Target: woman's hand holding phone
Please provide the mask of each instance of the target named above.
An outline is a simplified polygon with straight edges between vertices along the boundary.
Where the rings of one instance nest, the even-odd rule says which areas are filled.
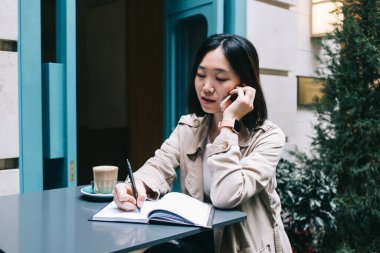
[[[223,120],[227,120],[231,119],[232,120],[236,119],[239,120],[254,109],[253,105],[256,92],[255,89],[249,86],[245,86],[241,87],[239,86],[234,89],[230,91],[229,96],[221,102],[221,109],[223,113]],[[234,95],[236,99],[234,101]]]

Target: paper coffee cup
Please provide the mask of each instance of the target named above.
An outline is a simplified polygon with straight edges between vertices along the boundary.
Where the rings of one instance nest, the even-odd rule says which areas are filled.
[[[106,194],[111,193],[115,186],[117,181],[118,170],[118,166],[111,166],[106,165],[102,166],[97,166],[93,167],[94,187],[94,191],[95,193],[99,193]]]

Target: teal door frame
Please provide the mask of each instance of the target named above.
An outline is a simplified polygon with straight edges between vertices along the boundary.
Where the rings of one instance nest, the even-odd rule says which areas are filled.
[[[41,58],[41,9],[40,0],[19,0],[18,5],[18,27],[18,50],[19,112],[19,148],[20,192],[42,191],[43,185],[42,122],[42,81]]]
[[[164,14],[165,18],[165,60],[164,109],[164,136],[168,137],[176,125],[177,123],[180,111],[186,111],[184,100],[186,89],[177,85],[186,86],[187,85],[186,81],[178,83],[177,74],[176,58],[178,54],[187,55],[182,52],[178,52],[178,50],[185,50],[180,45],[176,45],[176,27],[179,22],[188,18],[200,15],[206,20],[207,26],[207,35],[210,35],[214,33],[221,33],[223,30],[223,0],[184,0],[180,1],[172,0],[165,0]],[[183,94],[179,94],[178,89],[180,89]],[[184,108],[179,110],[177,111],[178,108]]]
[[[246,14],[247,16],[246,10],[247,12],[246,0],[224,0],[224,32],[226,33],[235,34],[243,36],[246,36],[246,21],[247,23]]]
[[[246,0],[183,0],[179,1],[173,0],[165,0],[164,12],[165,20],[165,72],[164,77],[165,81],[164,86],[164,137],[167,138],[175,127],[179,116],[178,113],[185,111],[186,104],[183,103],[186,89],[177,86],[176,79],[176,68],[175,64],[177,55],[186,55],[181,51],[181,45],[176,45],[176,24],[180,21],[196,15],[201,15],[207,20],[207,32],[208,36],[215,33],[230,33],[237,34],[242,36],[246,36]],[[187,86],[186,81],[179,85]],[[177,96],[180,92],[183,96]],[[178,107],[183,108],[178,111]]]
[[[63,178],[60,180],[56,180],[53,184],[64,187],[69,186],[76,186],[77,182],[77,137],[76,130],[77,128],[76,113],[77,108],[76,103],[76,0],[56,0],[57,8],[56,12],[57,16],[56,35],[56,52],[57,62],[63,65],[63,80],[64,94],[62,94],[64,99],[62,116],[63,116],[64,129],[63,138],[61,144],[64,148],[64,151],[61,157],[64,159],[63,168]],[[54,132],[49,134],[51,139],[54,135]],[[46,168],[49,169],[56,169],[54,168]]]
[[[18,28],[19,100],[19,152],[20,192],[32,192],[45,190],[47,184],[51,188],[63,187],[76,185],[76,61],[76,15],[76,0],[56,0],[56,7],[56,63],[42,63],[41,34],[41,0],[18,0]]]

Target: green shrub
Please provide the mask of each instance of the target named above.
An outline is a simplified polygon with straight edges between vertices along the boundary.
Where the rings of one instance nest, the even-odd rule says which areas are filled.
[[[334,197],[336,193],[335,181],[325,175],[322,170],[318,167],[319,163],[316,163],[301,156],[300,159],[303,160],[302,167],[285,160],[280,160],[277,169],[277,188],[282,202],[283,210],[283,218],[286,231],[293,247],[298,253],[305,252],[320,252],[323,238],[325,234],[336,229],[334,214],[336,207]]]
[[[343,21],[337,24],[334,32],[325,38],[328,43],[323,43],[323,51],[327,53],[321,57],[325,72],[320,71],[319,76],[323,82],[323,96],[315,103],[318,121],[314,127],[315,131],[310,158],[304,158],[299,167],[291,163],[283,162],[279,165],[279,188],[285,208],[288,212],[292,222],[288,230],[293,244],[300,247],[302,253],[308,245],[315,246],[323,235],[323,245],[318,248],[324,252],[346,252],[365,253],[380,252],[380,59],[380,0],[339,0],[343,5],[336,11],[343,16]],[[332,189],[331,178],[336,179],[336,210],[327,200],[335,193]],[[308,238],[298,231],[310,231]],[[325,196],[324,202],[319,196]]]
[[[327,71],[319,76],[324,80],[323,97],[316,104],[318,123],[315,127],[316,133],[312,146],[320,168],[327,174],[337,179],[337,211],[336,215],[337,227],[336,232],[328,236],[325,241],[325,251],[352,252],[380,252],[380,101],[380,0],[341,0],[342,7],[337,10],[345,17],[332,34],[327,37],[328,43],[323,43],[326,54],[324,63],[327,67]]]

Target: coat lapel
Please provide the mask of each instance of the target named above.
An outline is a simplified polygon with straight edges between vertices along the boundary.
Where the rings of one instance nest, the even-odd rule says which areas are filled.
[[[204,197],[203,180],[203,176],[202,155],[204,151],[207,139],[210,120],[212,117],[206,115],[201,121],[198,129],[193,137],[193,141],[189,148],[187,152],[187,159],[186,163],[187,173],[185,180],[185,187],[191,196],[199,200],[203,201]]]

